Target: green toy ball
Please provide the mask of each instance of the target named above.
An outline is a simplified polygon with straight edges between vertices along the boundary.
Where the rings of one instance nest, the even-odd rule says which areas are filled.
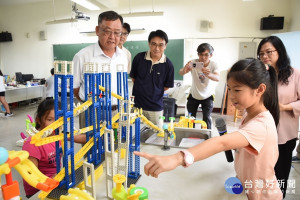
[[[139,190],[140,191],[142,192],[140,196],[139,195],[139,200],[143,200],[148,199],[148,190],[146,188],[142,187],[136,187],[131,190],[130,191],[130,195],[136,194]]]

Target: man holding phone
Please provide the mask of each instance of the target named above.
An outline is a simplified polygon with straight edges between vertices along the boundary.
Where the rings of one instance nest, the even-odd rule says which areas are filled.
[[[206,43],[203,43],[198,46],[197,50],[199,58],[189,61],[184,67],[179,70],[179,74],[183,76],[191,71],[192,79],[192,86],[190,90],[190,93],[187,99],[187,109],[191,116],[196,117],[197,111],[200,104],[202,109],[203,115],[203,121],[205,121],[208,129],[211,129],[211,113],[213,109],[213,103],[216,84],[219,80],[220,76],[218,68],[216,62],[210,60],[213,54],[214,50],[210,44]]]

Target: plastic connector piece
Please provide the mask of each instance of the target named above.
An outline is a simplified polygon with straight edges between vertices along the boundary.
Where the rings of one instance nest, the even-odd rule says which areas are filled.
[[[7,184],[2,186],[2,190],[3,198],[4,200],[8,200],[14,197],[20,196],[20,194],[19,185],[17,181],[13,181],[13,183],[9,185]]]
[[[164,124],[163,127],[164,130],[168,129],[168,125],[166,124]]]

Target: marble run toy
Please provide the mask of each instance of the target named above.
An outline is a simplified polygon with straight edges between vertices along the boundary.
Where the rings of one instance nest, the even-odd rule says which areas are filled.
[[[205,121],[201,120],[194,120],[195,125],[196,124],[198,124],[196,123],[201,124],[201,128],[203,129],[207,129],[207,125]]]
[[[113,130],[111,129],[105,129],[104,138],[105,153],[105,157],[106,161],[105,160],[106,172],[106,193],[108,198],[111,198],[110,193],[111,195],[111,191],[110,191],[113,187],[113,178],[115,174],[115,165],[114,146],[114,137],[112,137],[113,133]]]
[[[124,183],[126,179],[124,175],[118,174],[116,174],[113,178],[114,183],[115,181],[116,187],[114,187],[112,191],[112,195],[115,200],[147,200],[148,198],[148,191],[146,188],[140,187],[134,187],[136,186],[132,184],[128,190],[128,192],[127,192],[122,184]]]
[[[36,124],[31,116],[31,115],[28,114],[27,117],[30,119],[26,119],[26,129],[27,131],[30,127],[31,126],[35,127]]]
[[[126,177],[125,181],[124,186],[127,187],[127,183],[132,182],[136,182],[140,176],[140,171],[139,167],[140,163],[139,157],[135,156],[133,158],[133,152],[140,149],[139,128],[135,130],[135,142],[133,142],[132,131],[132,123],[135,122],[135,126],[141,122],[134,116],[130,112],[132,104],[130,99],[128,99],[128,89],[126,89],[127,81],[127,72],[123,73],[124,90],[124,97],[120,98],[121,92],[121,88],[120,84],[121,80],[121,73],[117,72],[118,91],[117,95],[111,92],[111,95],[118,99],[118,103],[119,113],[120,117],[117,125],[113,124],[112,128],[116,128],[118,133],[115,141],[118,145],[117,155],[117,165],[115,165],[114,156],[114,135],[112,130],[109,126],[105,133],[105,155],[107,172],[106,177],[107,195],[110,199],[111,190],[113,185],[113,178],[116,173],[121,173]],[[135,164],[132,163],[135,162]]]
[[[35,127],[36,124],[31,116],[31,115],[28,114],[27,117],[30,118],[25,120],[26,124],[26,132],[32,129],[31,128],[31,127]],[[21,139],[17,141],[16,140],[16,145],[22,147],[24,143],[27,138],[27,136],[22,132],[20,133]]]
[[[0,175],[5,174],[6,180],[6,184],[1,186],[2,190],[2,195],[4,200],[15,199],[19,199],[20,192],[19,189],[19,185],[17,181],[13,181],[12,177],[11,168],[18,164],[21,161],[18,159],[9,159],[9,154],[7,150],[5,148],[1,147],[0,148]]]
[[[126,178],[125,176],[120,174],[116,174],[113,178],[113,180],[116,184],[116,188],[115,186],[112,191],[112,195],[114,199],[119,200],[126,199],[127,197],[127,193],[123,185],[121,185],[125,182]]]
[[[185,117],[186,116],[180,116],[180,120],[179,121],[174,123],[174,127],[180,127],[189,128],[193,128],[194,126],[194,124],[201,124],[201,128],[203,129],[207,129],[207,125],[205,121],[201,120],[197,120],[193,117],[189,116]]]
[[[174,122],[175,118],[173,117],[169,117],[170,123],[168,125],[164,124],[163,124],[162,128],[163,126],[163,132],[159,132],[157,135],[159,137],[164,137],[164,140],[173,139],[173,138],[176,139],[176,135],[174,129]],[[165,119],[164,115],[161,120],[164,120]],[[165,135],[166,133],[167,135],[167,136]]]
[[[3,196],[4,200],[13,199],[11,198],[16,198],[20,195],[18,181],[13,181],[12,177],[11,168],[15,168],[18,172],[25,180],[27,182],[32,186],[38,189],[45,191],[49,191],[57,187],[59,183],[53,179],[50,178],[41,173],[33,163],[28,159],[29,153],[26,151],[8,151],[4,148],[0,148],[1,161],[0,162],[0,175],[6,174],[6,184],[2,186]]]
[[[71,200],[75,199],[82,200],[95,200],[96,198],[95,175],[96,176],[101,175],[103,170],[103,167],[98,167],[98,171],[96,172],[94,169],[94,165],[85,161],[84,160],[83,165],[84,181],[81,183],[84,183],[79,185],[82,186],[83,186],[81,191],[78,186],[76,189],[70,188],[68,191],[69,194],[67,195],[62,195],[60,196],[60,200]],[[88,170],[89,168],[90,175],[88,175]]]
[[[133,112],[141,119],[144,124],[156,132],[158,137],[164,137],[164,134],[165,132],[163,128],[163,122],[165,118],[164,116],[160,116],[159,120],[159,124],[157,125],[154,124],[143,115],[143,111],[142,109],[138,109]],[[172,133],[170,136],[175,139],[176,139],[176,135],[173,128],[173,124],[172,126],[169,126],[168,130]],[[173,118],[169,118],[173,120],[175,119]],[[173,123],[173,121],[171,122]]]
[[[155,125],[145,117],[142,113],[142,109],[140,109],[139,112],[138,116],[140,117],[144,124],[148,126],[150,128],[159,133],[163,132],[163,129],[158,127],[158,126]]]
[[[54,61],[55,71],[55,122],[40,131],[37,131],[31,128],[32,135],[31,143],[38,146],[52,142],[57,143],[62,140],[63,148],[59,148],[56,144],[58,155],[63,153],[63,166],[58,166],[56,175],[54,180],[61,183],[59,187],[64,186],[68,189],[74,186],[74,171],[81,167],[80,161],[87,153],[87,161],[94,164],[96,166],[102,162],[104,157],[104,135],[105,130],[112,130],[113,126],[118,128],[118,135],[117,140],[110,141],[110,143],[118,142],[118,159],[117,166],[111,165],[113,169],[115,168],[118,173],[124,173],[126,178],[137,181],[140,176],[139,161],[139,157],[133,155],[133,151],[139,151],[140,147],[140,116],[130,114],[132,103],[128,98],[128,83],[127,72],[120,72],[121,65],[118,66],[117,79],[117,83],[118,89],[116,94],[111,91],[111,76],[109,66],[106,64],[100,66],[96,63],[84,63],[85,92],[85,101],[82,105],[73,103],[73,77],[72,73],[73,67],[72,62],[62,61]],[[74,148],[74,135],[79,134],[86,134],[87,142],[75,155]],[[74,116],[84,112],[86,119],[86,127],[79,130],[74,130]],[[112,97],[118,99],[118,113],[113,117],[111,110]],[[45,199],[50,193],[44,191],[39,194],[38,198]],[[58,82],[61,82],[61,96],[58,96]],[[67,84],[69,84],[71,98],[67,98]],[[133,123],[135,126],[135,141],[133,141],[132,127]],[[61,108],[58,108],[58,101],[61,101]],[[48,136],[55,130],[55,135]],[[126,162],[122,165],[121,161]],[[115,148],[111,147],[112,151]]]
[[[168,131],[168,125],[165,124],[163,127],[164,131],[164,144],[162,148],[162,150],[167,151],[165,150],[170,150],[170,148],[167,144],[169,136],[171,138],[173,138],[174,137],[172,133],[173,132]]]
[[[28,183],[32,186],[36,188],[47,192],[57,187],[58,186],[58,182],[46,176],[38,170],[38,168],[28,159],[24,159],[22,162],[14,167],[18,172],[24,179]],[[12,152],[12,157],[13,157],[17,156],[20,152]],[[29,156],[28,152],[25,151],[24,157],[26,153],[27,158]],[[20,153],[24,154],[23,153],[23,152]]]
[[[170,121],[168,129],[173,132],[174,130],[174,125],[175,117],[169,117],[169,121]]]
[[[130,137],[129,139],[130,131],[130,113],[129,115],[130,109],[130,100],[120,100],[120,105],[125,109],[121,109],[120,116],[118,131],[118,141],[117,139],[118,148],[117,173],[123,173],[127,178],[128,176],[128,167],[129,161],[128,156],[130,152],[129,149]],[[122,159],[122,152],[126,151],[124,159]],[[124,133],[125,137],[125,141],[123,141],[122,133]],[[127,185],[127,180],[126,178],[125,185],[126,187]]]
[[[165,119],[165,116],[160,116],[159,118],[159,122],[157,126],[161,129],[163,128],[163,123]]]
[[[78,189],[79,188],[72,189],[74,188],[70,188],[68,191],[69,195],[62,195],[60,198],[60,200],[75,200],[73,199],[80,200],[94,200],[96,199],[92,197],[87,191]]]
[[[113,92],[111,92],[111,96],[112,96],[120,100],[121,100],[125,99],[121,96]],[[99,85],[99,89],[104,92],[107,90],[103,87],[104,86]]]
[[[89,163],[85,161],[83,163],[84,182],[85,188],[91,195],[95,200],[96,196],[96,191],[95,178],[95,174],[94,165],[91,163]],[[90,174],[89,176],[88,174],[88,169]]]
[[[148,190],[146,188],[142,187],[135,187],[135,185],[131,185],[130,189],[129,187],[129,193],[128,191],[129,197],[128,195],[128,200],[148,200]]]

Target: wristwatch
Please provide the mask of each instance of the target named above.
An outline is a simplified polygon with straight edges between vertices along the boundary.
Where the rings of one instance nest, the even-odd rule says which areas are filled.
[[[187,168],[188,167],[193,164],[194,160],[194,156],[188,151],[186,150],[182,150],[180,151],[184,154],[184,158],[183,160],[184,162],[183,167]]]

